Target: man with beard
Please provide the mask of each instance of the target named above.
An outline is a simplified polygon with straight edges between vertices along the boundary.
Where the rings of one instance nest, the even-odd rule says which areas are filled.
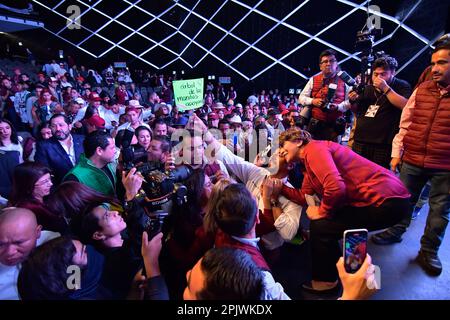
[[[39,141],[36,146],[35,161],[40,163],[51,169],[54,175],[54,184],[57,185],[61,182],[63,178],[78,162],[81,153],[83,153],[83,141],[84,137],[80,135],[71,135],[70,133],[72,126],[65,115],[57,114],[50,119],[50,126],[53,136],[47,140]]]

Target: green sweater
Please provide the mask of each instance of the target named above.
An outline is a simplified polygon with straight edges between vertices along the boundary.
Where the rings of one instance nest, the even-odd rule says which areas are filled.
[[[116,171],[117,163],[108,163],[107,168],[113,177],[114,183],[111,183],[111,181],[107,174],[101,169],[98,168],[83,154],[80,155],[79,163],[73,168],[69,171],[65,177],[72,175],[76,177],[79,182],[101,193],[114,197],[116,193],[115,191],[116,181]]]

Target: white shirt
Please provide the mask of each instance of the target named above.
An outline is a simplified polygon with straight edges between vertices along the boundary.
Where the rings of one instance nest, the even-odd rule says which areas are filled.
[[[18,92],[15,95],[14,104],[15,110],[20,116],[22,123],[29,123],[30,119],[28,118],[28,114],[26,106],[27,97],[30,93],[29,91],[25,90]]]
[[[233,154],[229,149],[221,144],[217,154],[217,159],[223,161],[229,172],[233,173],[238,179],[244,183],[249,191],[255,196],[258,201],[258,208],[264,212],[264,206],[262,197],[260,191],[261,184],[263,183],[265,177],[270,175],[270,172],[264,168],[255,165]],[[289,200],[283,196],[279,196],[279,201],[281,206],[282,214],[275,220],[274,225],[277,231],[272,232],[262,236],[262,243],[267,249],[272,250],[277,248],[283,245],[284,241],[289,241],[296,235],[299,226],[302,207]],[[293,188],[285,178],[283,182],[286,186]]]
[[[21,268],[21,264],[14,266],[7,266],[0,263],[0,300],[18,300],[20,299],[17,287],[17,281],[19,273]],[[60,236],[60,234],[55,232],[47,231],[42,231],[40,238],[37,239],[36,246],[39,246],[48,241],[52,239]]]
[[[28,98],[26,102],[26,109],[28,121],[31,124],[33,124],[32,109],[33,105],[38,99],[38,97],[36,96],[32,96]]]
[[[125,130],[125,129],[129,130],[133,132],[136,130],[132,127],[130,122],[126,122],[117,128],[117,132],[119,132],[121,130]],[[143,122],[142,122],[138,125],[140,126],[144,126],[150,129],[151,130],[149,125]]]
[[[312,99],[311,94],[313,86],[313,77],[311,77],[305,86],[300,95],[298,99],[299,103],[304,106],[308,106],[312,105]],[[342,112],[343,112],[347,111],[350,107],[350,103],[348,99],[348,94],[351,88],[347,85],[345,83],[345,95],[343,103],[342,101],[338,106],[338,110]]]
[[[264,295],[263,300],[291,300],[289,296],[284,292],[284,289],[281,284],[275,281],[271,273],[267,271],[262,271],[264,278],[263,280],[264,284]],[[236,240],[245,244],[251,245],[259,249],[257,244],[260,238],[255,238],[251,239],[247,238],[243,238],[231,236]]]
[[[125,113],[125,107],[120,107],[119,109],[119,113],[115,113],[111,110],[107,110],[102,107],[100,108],[99,109],[99,114],[105,121],[105,125],[106,129],[113,129],[112,122],[115,121],[118,125],[120,116],[121,115]],[[102,108],[102,112],[101,110]]]
[[[65,151],[68,155],[70,160],[75,167],[76,163],[76,157],[74,148],[73,139],[71,135],[69,135],[70,145],[70,147],[66,146],[68,145],[62,141],[57,140],[61,145]]]

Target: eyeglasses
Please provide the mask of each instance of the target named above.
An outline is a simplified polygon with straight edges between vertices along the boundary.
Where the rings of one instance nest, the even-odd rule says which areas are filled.
[[[331,59],[333,60],[324,60],[319,63],[321,64],[325,64],[329,63],[332,64],[338,61],[335,59]]]

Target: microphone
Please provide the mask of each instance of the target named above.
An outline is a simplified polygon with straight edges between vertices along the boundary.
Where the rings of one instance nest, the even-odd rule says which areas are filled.
[[[337,74],[340,79],[344,81],[347,85],[352,87],[356,85],[357,84],[355,80],[355,79],[352,78],[347,72],[343,71],[339,71]]]

